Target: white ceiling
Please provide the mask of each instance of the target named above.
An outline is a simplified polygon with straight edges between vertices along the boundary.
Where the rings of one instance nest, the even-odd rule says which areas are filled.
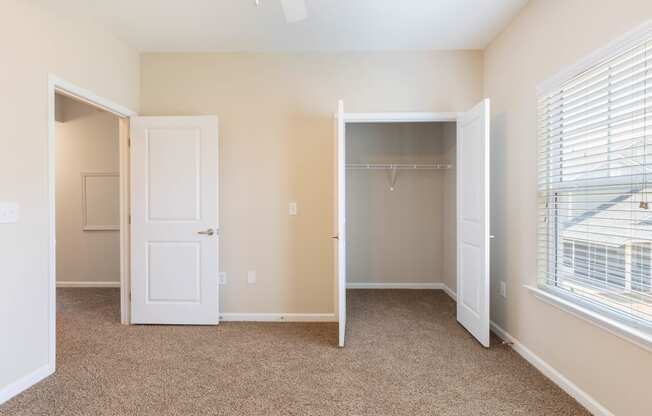
[[[497,35],[528,0],[306,0],[309,18],[299,22],[287,23],[279,0],[260,0],[260,6],[256,8],[254,0],[32,0],[60,14],[89,18],[105,27],[128,44],[141,51],[221,51],[291,52],[308,51],[356,51],[456,49],[482,49]]]

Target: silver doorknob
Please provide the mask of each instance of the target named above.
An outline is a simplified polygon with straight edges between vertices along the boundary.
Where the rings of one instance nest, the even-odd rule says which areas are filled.
[[[198,234],[202,235],[206,235],[211,236],[215,234],[215,231],[211,228],[208,229],[204,231],[199,231]]]

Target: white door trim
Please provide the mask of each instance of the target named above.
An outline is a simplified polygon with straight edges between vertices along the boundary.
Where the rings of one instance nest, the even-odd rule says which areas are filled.
[[[386,112],[382,113],[344,113],[344,123],[381,123],[410,122],[457,122],[458,118],[458,113],[448,112]]]
[[[337,125],[336,136],[336,186],[337,190],[336,195],[337,201],[336,220],[336,245],[337,249],[336,253],[337,263],[337,305],[338,327],[339,332],[338,339],[338,343],[339,347],[344,347],[345,343],[346,329],[346,241],[346,167],[346,119],[343,100],[338,100],[338,112],[336,118]]]
[[[54,373],[56,365],[56,224],[55,187],[55,94],[60,93],[82,101],[112,113],[123,119],[138,114],[124,106],[120,105],[54,75],[49,73],[47,91],[48,101],[47,158],[48,168],[48,221],[49,225],[48,294],[48,315],[49,320],[48,341],[49,345],[48,364],[48,375]],[[129,277],[122,263],[128,262],[128,246],[126,252],[122,246],[126,234],[128,239],[128,211],[124,210],[124,202],[128,202],[128,189],[123,185],[128,182],[127,171],[121,170],[125,163],[124,158],[128,158],[128,150],[127,146],[128,134],[121,127],[120,132],[120,158],[121,172],[120,187],[121,209],[120,217],[121,227],[120,233],[121,247],[121,323],[129,323],[128,307],[129,299]],[[23,390],[32,386],[25,383]],[[120,126],[124,124],[121,119]],[[16,394],[21,392],[16,390]]]

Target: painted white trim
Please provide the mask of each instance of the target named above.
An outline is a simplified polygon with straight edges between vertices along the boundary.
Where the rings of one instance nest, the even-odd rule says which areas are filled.
[[[220,316],[220,322],[338,322],[334,313],[222,313]]]
[[[340,99],[338,103],[337,111],[336,146],[337,151],[336,156],[336,192],[335,194],[337,203],[336,220],[337,229],[336,234],[337,249],[336,256],[336,266],[338,270],[337,277],[337,295],[338,301],[336,310],[338,322],[338,347],[345,347],[347,314],[346,313],[347,254],[346,245],[347,241],[346,234],[347,229],[346,224],[346,156],[346,125],[344,107],[344,102]]]
[[[42,378],[34,377],[22,379],[27,380],[24,389],[29,387],[56,370],[56,231],[55,179],[55,94],[60,93],[81,100],[110,112],[120,117],[129,117],[137,114],[134,111],[99,96],[88,90],[79,87],[52,74],[48,74],[47,95],[48,102],[47,121],[47,169],[48,175],[47,179],[48,191],[48,238],[49,242],[48,265],[48,359],[48,372]]]
[[[634,29],[617,38],[603,47],[596,50],[576,63],[561,70],[557,73],[539,84],[537,85],[537,95],[545,95],[557,89],[564,83],[603,61],[644,41],[648,38],[652,36],[652,20],[648,20]]]
[[[451,288],[444,284],[441,285],[443,285],[442,289],[453,301],[457,302],[457,296],[456,292],[451,289]]]
[[[100,281],[101,282],[87,281],[58,281],[56,285],[59,288],[120,288],[120,282]]]
[[[121,323],[126,326],[131,323],[130,308],[131,302],[130,295],[131,291],[130,258],[131,231],[130,226],[130,176],[130,119],[126,118],[119,118],[119,133],[120,193],[120,232],[119,236],[120,240],[120,281],[121,293],[120,297]]]
[[[609,312],[602,313],[583,306],[547,291],[534,286],[526,285],[524,287],[530,291],[536,298],[552,306],[569,313],[576,317],[592,324],[618,337],[634,344],[641,348],[652,352],[652,336],[648,333],[639,330],[618,320],[609,317]]]
[[[93,106],[101,108],[119,117],[123,117],[127,118],[138,114],[127,107],[118,104],[112,101],[97,95],[91,91],[77,86],[50,73],[49,78],[50,84],[55,88],[57,92],[75,99],[83,101]]]
[[[426,289],[443,290],[444,284],[439,282],[411,283],[385,283],[387,282],[379,283],[357,282],[347,282],[347,289]]]
[[[0,391],[0,404],[2,404],[21,393],[50,375],[54,373],[54,367],[47,364],[29,374],[4,387]]]
[[[48,366],[52,371],[50,374],[56,370],[56,238],[55,183],[55,97],[57,81],[54,77],[49,76],[48,81],[48,114],[47,125],[48,127],[47,136],[48,190],[49,255],[48,264],[48,318],[49,322],[48,329]],[[31,386],[26,385],[25,389]],[[34,381],[33,385],[39,381]]]
[[[386,113],[345,113],[343,115],[345,123],[384,123],[407,122],[456,122],[458,119],[458,113],[450,112],[437,113],[435,112],[390,112]]]
[[[595,399],[554,368],[540,357],[530,350],[518,340],[494,322],[492,320],[491,325],[491,329],[497,336],[510,343],[512,348],[527,361],[587,409],[595,416],[613,416],[615,415]]]

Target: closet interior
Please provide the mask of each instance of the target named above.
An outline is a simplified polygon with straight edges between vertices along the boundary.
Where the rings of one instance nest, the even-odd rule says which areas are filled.
[[[433,289],[447,287],[454,291],[456,286],[456,129],[456,122],[381,122],[375,123],[352,123],[346,125],[346,276],[348,288],[416,288]]]

